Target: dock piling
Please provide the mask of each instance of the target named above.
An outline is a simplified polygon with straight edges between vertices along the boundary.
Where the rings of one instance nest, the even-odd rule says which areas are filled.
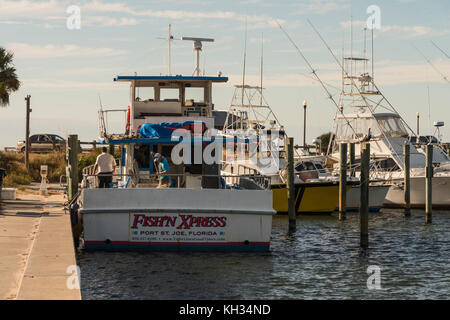
[[[360,245],[362,249],[367,249],[369,244],[368,241],[368,229],[369,189],[369,179],[370,149],[370,143],[366,143],[362,145],[361,152],[361,164],[360,187]]]
[[[287,164],[287,181],[288,203],[289,229],[289,233],[294,233],[296,230],[296,219],[295,200],[295,196],[294,173],[294,155],[293,151],[294,145],[294,138],[286,138]]]
[[[347,171],[347,144],[342,142],[339,146],[340,158],[340,165],[339,188],[339,220],[341,221],[346,219],[346,193]]]
[[[433,145],[429,144],[426,147],[426,177],[425,186],[426,198],[425,202],[426,218],[425,223],[427,224],[431,224],[432,222],[432,189],[433,167]]]
[[[78,135],[69,135],[68,138],[68,166],[69,176],[67,177],[68,187],[68,200],[71,201],[78,191]]]
[[[349,155],[350,161],[349,166],[350,172],[350,176],[354,177],[355,175],[355,143],[349,143]]]
[[[411,215],[410,196],[410,144],[406,143],[404,146],[403,150],[404,160],[404,190],[405,210],[405,216],[408,217]]]

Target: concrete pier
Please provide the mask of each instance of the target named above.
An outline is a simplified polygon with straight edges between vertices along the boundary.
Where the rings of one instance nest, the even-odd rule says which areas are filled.
[[[0,209],[0,299],[41,300],[81,300],[81,292],[74,274],[76,267],[75,251],[73,244],[69,212],[65,213],[63,208],[64,198],[63,193],[53,192],[48,196],[40,196],[37,191],[29,190],[25,192],[18,192],[16,200],[2,201]]]

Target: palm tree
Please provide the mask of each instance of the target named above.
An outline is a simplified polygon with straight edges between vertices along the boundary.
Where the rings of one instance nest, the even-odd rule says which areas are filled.
[[[17,77],[16,70],[13,66],[13,53],[8,51],[0,46],[0,107],[9,106],[9,97],[10,93],[18,90],[21,84]]]

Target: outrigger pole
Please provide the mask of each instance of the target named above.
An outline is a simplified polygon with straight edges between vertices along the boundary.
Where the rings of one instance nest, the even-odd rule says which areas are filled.
[[[317,81],[321,84],[322,88],[327,92],[328,97],[333,103],[338,111],[339,112],[343,115],[348,125],[352,130],[356,135],[356,133],[354,129],[349,121],[345,116],[343,112],[336,101],[334,99],[332,95],[324,83],[317,74],[316,71],[309,62],[306,58],[303,53],[286,31],[285,31],[277,20],[275,20],[275,21],[281,30],[286,36],[291,43],[296,49],[307,65],[311,71]]]
[[[327,48],[347,78],[349,78],[353,85],[357,90],[359,95],[363,100],[366,106],[371,113],[374,114],[374,110],[368,102],[364,94],[356,84],[353,78],[349,76],[348,72],[346,71],[344,67],[337,58],[331,49],[321,35],[311,22],[309,19],[307,21],[316,33]],[[388,104],[396,114],[400,114],[398,112],[381,92],[378,88],[374,82],[372,77],[371,82],[375,88],[377,94],[381,95],[382,99],[378,102],[377,106],[380,105],[383,100],[387,102]],[[380,126],[378,122],[376,122],[381,132],[392,150],[393,148],[389,140],[386,136],[383,129]],[[411,132],[415,135],[414,131],[410,128],[408,124],[402,119],[404,123]],[[398,164],[404,164],[399,158]],[[396,153],[394,154],[400,158],[400,156]],[[340,110],[342,114],[342,112],[344,111]]]
[[[415,50],[419,52],[419,53],[436,72],[440,74],[443,79],[444,80],[449,83],[450,83],[450,81],[447,76],[442,73],[425,55],[416,47],[412,44],[411,44]]]
[[[432,41],[430,42],[440,51],[449,59],[450,59],[450,56],[442,49],[436,44]]]

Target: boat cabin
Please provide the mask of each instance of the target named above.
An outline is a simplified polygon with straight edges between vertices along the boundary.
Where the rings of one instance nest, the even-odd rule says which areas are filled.
[[[408,134],[400,116],[398,114],[390,113],[380,113],[376,114],[365,113],[353,114],[337,115],[336,141],[341,142],[362,142],[366,139],[380,139],[384,137],[389,138],[403,137],[407,138]]]

